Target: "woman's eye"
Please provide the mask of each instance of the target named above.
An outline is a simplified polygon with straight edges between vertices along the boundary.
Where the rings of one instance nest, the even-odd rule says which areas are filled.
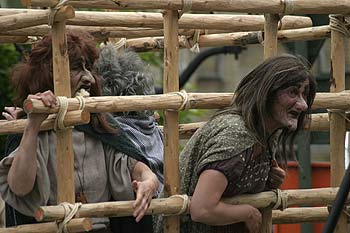
[[[295,87],[294,87],[289,91],[289,95],[292,97],[296,97],[299,93],[299,89]]]

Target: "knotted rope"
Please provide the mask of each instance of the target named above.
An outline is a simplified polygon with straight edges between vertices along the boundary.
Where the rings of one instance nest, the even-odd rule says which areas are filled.
[[[328,114],[333,113],[335,113],[343,117],[346,121],[350,123],[350,120],[346,115],[347,112],[345,110],[337,109],[327,109]]]
[[[183,7],[179,12],[178,18],[179,17],[180,19],[182,15],[186,12],[190,11],[192,7],[192,0],[182,0]]]
[[[64,96],[58,96],[57,98],[59,106],[58,113],[57,111],[56,119],[54,123],[54,130],[56,131],[59,129],[65,129],[68,127],[65,127],[64,123],[64,119],[68,109],[68,98]]]
[[[67,225],[69,222],[75,215],[82,205],[82,203],[78,202],[80,203],[71,204],[71,203],[64,202],[59,204],[59,206],[61,206],[64,208],[65,212],[65,216],[62,222],[57,222],[58,228],[57,233],[68,233],[67,226]]]
[[[54,124],[54,129],[55,131],[64,129],[68,128],[72,128],[70,127],[66,127],[64,124],[64,119],[66,115],[68,108],[68,98],[64,96],[58,96],[57,98],[59,106],[59,109],[56,115],[56,118]],[[84,97],[88,97],[90,95],[86,90],[82,89],[80,89],[76,94],[75,98],[78,99],[79,103],[79,110],[84,110],[85,106],[85,101]]]
[[[190,49],[191,52],[198,53],[200,52],[199,41],[201,33],[201,31],[200,29],[196,29],[193,34],[193,35],[189,37],[187,36],[181,36],[184,42],[184,46],[189,49]],[[209,31],[205,30],[205,34],[207,34],[207,32]]]
[[[263,31],[259,31],[257,35],[258,42],[262,45],[264,45],[264,32]]]
[[[181,90],[180,92],[173,92],[176,94],[180,96],[181,96],[182,100],[182,104],[181,105],[177,110],[178,111],[185,110],[185,111],[189,109],[190,107],[189,95],[188,94],[185,90]]]
[[[294,8],[294,0],[281,0],[281,4],[282,3],[284,7],[283,14],[287,15],[292,14],[294,14],[295,9]]]
[[[283,210],[287,208],[288,199],[287,195],[284,194],[280,189],[277,189],[273,191],[276,193],[276,201],[273,207],[272,208],[272,209],[276,209]]]
[[[330,23],[331,30],[334,30],[339,32],[343,34],[344,36],[349,37],[350,37],[350,30],[349,32],[350,21],[349,17],[347,17],[340,15],[329,15]],[[344,19],[344,21],[342,20],[340,19]]]
[[[126,48],[127,40],[126,38],[121,38],[115,43],[114,44],[114,48],[115,46],[116,50],[119,50],[121,48],[125,49]]]
[[[69,0],[60,0],[55,6],[51,7],[50,8],[50,12],[48,16],[48,25],[51,26],[53,25],[55,17],[57,13],[61,8],[67,4]]]
[[[182,205],[181,209],[177,212],[172,214],[165,214],[162,216],[167,216],[180,215],[184,213],[187,213],[189,209],[190,200],[189,196],[185,195],[187,194],[179,195],[181,194],[175,194],[177,195],[173,195],[168,198],[178,198],[182,199]]]

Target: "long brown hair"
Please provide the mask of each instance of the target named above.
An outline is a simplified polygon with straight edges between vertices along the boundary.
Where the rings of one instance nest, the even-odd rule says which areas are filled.
[[[47,34],[43,39],[33,46],[32,52],[25,57],[23,62],[16,65],[13,69],[11,75],[11,83],[16,93],[14,99],[14,104],[20,107],[29,94],[34,94],[50,90],[54,93],[53,76],[52,40],[51,34]],[[86,32],[80,31],[67,30],[67,39],[68,53],[70,65],[70,70],[73,70],[84,62],[85,66],[88,70],[92,70],[94,63],[98,57],[98,51],[92,36]],[[91,114],[91,121],[94,128],[97,132],[114,133],[117,131],[107,123],[105,113]],[[96,81],[91,87],[90,96],[101,96],[100,77],[94,73],[93,74]]]
[[[305,126],[305,119],[311,117],[311,106],[314,100],[316,92],[316,82],[305,62],[296,56],[285,54],[267,59],[253,70],[241,80],[235,92],[234,99],[231,106],[217,113],[220,114],[227,112],[233,112],[242,116],[247,127],[262,145],[267,146],[269,137],[265,123],[265,119],[271,116],[271,110],[277,91],[299,84],[309,79],[309,91],[307,94],[306,100],[308,107],[306,111],[301,113],[298,119],[297,129],[293,131],[283,127],[277,136],[277,141],[280,148],[277,159],[282,162],[286,163],[289,154],[294,156],[293,145],[294,140],[297,134]]]

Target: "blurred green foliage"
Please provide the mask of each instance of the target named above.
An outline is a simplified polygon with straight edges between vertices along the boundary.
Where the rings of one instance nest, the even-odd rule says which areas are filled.
[[[11,106],[12,91],[10,87],[9,78],[9,73],[12,66],[17,63],[19,57],[19,53],[15,50],[15,48],[13,44],[0,44],[0,112],[2,112],[5,106]],[[6,137],[6,135],[0,135],[0,154],[4,154],[4,149]]]

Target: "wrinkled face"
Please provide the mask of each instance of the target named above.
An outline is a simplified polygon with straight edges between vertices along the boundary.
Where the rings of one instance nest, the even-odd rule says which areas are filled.
[[[91,86],[94,84],[95,84],[96,80],[95,79],[91,73],[85,66],[84,62],[80,65],[82,66],[78,66],[72,67],[71,74],[71,90],[72,96],[75,96],[76,92],[80,90],[80,89],[84,89],[88,92],[90,93]]]
[[[287,88],[277,91],[276,96],[275,102],[273,103],[272,110],[272,117],[268,123],[268,127],[273,130],[278,128],[282,128],[286,127],[290,130],[296,130],[298,125],[298,119],[301,113],[307,110],[308,108],[307,102],[306,102],[309,90],[309,80],[305,80],[305,81],[296,86],[291,86]]]

